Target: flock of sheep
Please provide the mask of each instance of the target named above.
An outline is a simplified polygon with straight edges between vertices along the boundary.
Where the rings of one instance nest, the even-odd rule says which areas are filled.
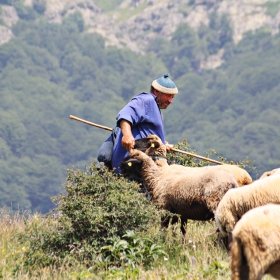
[[[151,135],[146,138],[137,140],[134,148],[128,157],[124,159],[121,165],[122,173],[126,176],[141,177],[147,190],[152,196],[154,201],[160,204],[164,209],[181,216],[183,234],[188,219],[197,220],[206,220],[215,219],[219,234],[224,238],[228,238],[231,257],[232,280],[245,279],[254,280],[261,279],[264,274],[269,274],[280,280],[280,168],[265,173],[257,180],[253,181],[248,172],[238,166],[226,164],[214,166],[194,167],[188,167],[174,164],[168,165],[166,158],[166,147],[157,136]]]

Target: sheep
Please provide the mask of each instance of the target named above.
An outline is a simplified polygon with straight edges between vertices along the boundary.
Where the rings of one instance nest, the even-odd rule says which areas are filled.
[[[262,179],[269,176],[276,174],[280,174],[280,168],[276,168],[278,169],[274,169],[270,171],[264,172],[260,178],[258,179]]]
[[[263,179],[254,181],[252,184],[241,187],[243,188],[232,189],[227,192],[221,200],[217,208],[215,215],[215,220],[220,232],[222,236],[227,236],[231,233],[235,226],[238,221],[244,214],[253,208],[267,204],[272,203],[276,204],[280,204],[280,174],[275,174],[275,175],[264,178]]]
[[[123,174],[125,175],[139,171],[143,179],[145,185],[156,203],[160,204],[164,210],[168,210],[172,213],[181,215],[182,232],[184,233],[183,225],[186,224],[188,219],[199,220],[209,220],[214,217],[217,205],[226,192],[232,188],[238,188],[238,184],[232,175],[222,170],[208,170],[201,169],[201,172],[187,172],[184,170],[176,170],[167,166],[163,169],[158,166],[148,155],[138,150],[132,150],[129,156],[123,160],[120,166]]]
[[[280,205],[269,204],[267,205],[258,207],[250,210],[242,216],[242,217],[237,223],[232,233],[233,237],[233,240],[231,248],[231,260],[232,280],[238,280],[242,279],[255,280],[261,279],[264,274],[270,274],[277,279],[280,279]]]
[[[162,168],[168,167],[170,171],[170,168],[175,169],[185,170],[186,172],[198,170],[200,172],[201,169],[208,170],[222,170],[232,174],[235,179],[236,179],[239,186],[247,185],[252,183],[252,179],[248,172],[244,169],[236,165],[225,164],[221,165],[210,166],[196,167],[189,167],[181,165],[176,164],[168,165],[166,158],[166,146],[162,142],[160,138],[155,135],[149,135],[148,137],[136,140],[134,148],[140,150],[144,152],[150,156],[155,160],[156,164]]]

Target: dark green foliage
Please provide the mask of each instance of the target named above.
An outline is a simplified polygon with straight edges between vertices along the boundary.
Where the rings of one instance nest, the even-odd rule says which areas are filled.
[[[19,17],[24,20],[28,20],[30,21],[35,19],[36,17],[36,13],[33,8],[29,7],[24,5],[24,1],[20,0],[16,0],[12,1],[12,4],[15,8]]]
[[[48,0],[33,0],[33,6],[34,10],[38,12],[39,14],[43,14],[45,12],[46,8],[46,1]]]
[[[279,1],[271,2],[270,1],[262,5],[265,6],[266,6],[267,9],[266,12],[269,16],[274,17],[275,17],[279,10],[280,4],[280,2]]]
[[[155,76],[157,65],[163,65],[156,59],[149,56],[145,58],[126,51],[114,48],[106,49],[104,40],[101,36],[92,34],[82,34],[83,26],[83,21],[80,13],[75,13],[66,18],[63,24],[51,24],[44,20],[32,21],[20,20],[13,28],[15,38],[0,47],[0,81],[1,91],[0,95],[1,119],[0,131],[1,139],[0,145],[1,161],[6,161],[5,168],[1,168],[0,175],[1,187],[3,191],[0,201],[0,206],[12,205],[14,210],[18,209],[36,211],[46,213],[54,206],[49,197],[59,193],[63,180],[66,168],[73,165],[82,167],[96,156],[99,147],[108,136],[108,132],[69,120],[70,114],[111,127],[115,126],[115,117],[118,111],[124,104],[123,96],[127,99],[136,94],[136,88],[142,88],[150,83],[149,76]],[[140,79],[138,74],[142,71],[146,72],[145,76]]]
[[[149,45],[147,50],[156,54],[166,65],[166,66],[170,71],[175,79],[177,79],[189,72],[201,72],[200,64],[210,56],[217,53],[222,48],[226,46],[228,48],[233,44],[232,35],[233,35],[229,20],[226,15],[219,16],[215,13],[212,12],[209,26],[201,25],[197,32],[188,25],[186,24],[180,24],[173,34],[171,41],[160,38],[154,38]]]
[[[175,143],[180,139],[187,138],[188,142],[196,149],[198,154],[203,154],[215,147],[219,154],[231,161],[247,160],[249,157],[257,168],[251,175],[254,179],[259,177],[264,171],[279,167],[278,159],[280,151],[275,145],[279,135],[274,128],[278,126],[276,117],[271,127],[272,118],[266,116],[265,111],[269,108],[273,109],[273,113],[277,111],[276,107],[279,89],[279,66],[277,62],[277,56],[279,59],[279,44],[280,40],[278,35],[273,37],[267,33],[260,30],[254,35],[249,33],[238,45],[233,45],[228,39],[225,45],[226,52],[223,58],[227,60],[220,68],[211,70],[201,70],[201,73],[194,73],[187,68],[185,73],[175,80],[180,92],[174,100],[172,107],[168,108],[168,113],[164,112],[166,132],[169,143]],[[201,27],[198,41],[205,41],[210,34],[206,27]],[[167,48],[162,50],[161,57],[168,57],[173,50]],[[176,69],[173,62],[165,60],[166,66],[170,69]],[[215,20],[212,28],[216,28],[221,24],[215,25]],[[204,48],[200,49],[207,55]],[[250,124],[250,131],[246,128]],[[186,59],[184,55],[182,61]],[[262,127],[267,127],[266,131]]]
[[[226,16],[212,16],[210,26],[201,26],[197,33],[187,25],[181,25],[174,33],[171,42],[163,38],[156,38],[151,42],[146,55],[138,55],[126,49],[118,49],[114,47],[105,47],[105,39],[96,34],[86,33],[83,19],[80,13],[74,13],[65,18],[62,24],[50,23],[42,16],[44,0],[33,1],[33,7],[24,6],[22,1],[6,1],[1,3],[14,5],[21,15],[19,22],[12,27],[14,38],[0,47],[0,121],[0,171],[1,193],[0,206],[11,205],[15,210],[20,209],[46,213],[54,206],[49,197],[59,193],[65,176],[65,169],[70,166],[82,167],[97,155],[97,151],[105,139],[109,136],[108,132],[69,119],[69,115],[74,115],[102,125],[113,127],[117,113],[133,95],[142,91],[148,91],[152,80],[168,72],[180,91],[171,106],[163,112],[166,139],[170,143],[176,143],[184,138],[201,156],[214,149],[227,160],[236,162],[250,158],[258,168],[255,175],[251,174],[254,179],[263,172],[278,167],[280,154],[279,133],[279,75],[280,35],[273,36],[263,29],[245,34],[244,39],[235,46],[232,41],[230,24]],[[216,54],[220,48],[224,48],[224,63],[218,69],[206,70],[201,68],[202,63],[212,54]],[[111,9],[119,1],[113,1],[107,8]],[[105,2],[99,1],[105,7]]]
[[[120,237],[124,235],[127,230],[143,230],[148,224],[154,209],[148,202],[143,194],[138,193],[140,187],[136,184],[127,183],[124,178],[119,178],[112,173],[102,169],[98,172],[93,164],[86,172],[78,170],[76,171],[68,170],[67,184],[65,187],[67,195],[63,194],[57,197],[58,207],[57,211],[61,212],[71,219],[73,230],[83,239],[92,238],[96,241],[96,246],[102,246],[107,239],[116,235]]]
[[[63,22],[69,32],[69,33],[76,32],[82,32],[84,29],[84,22],[82,14],[78,12],[74,12],[76,13],[71,14],[66,18],[64,20],[64,22]]]
[[[27,223],[25,232],[21,236],[23,242],[29,241],[29,249],[25,263],[29,266],[44,266],[62,261],[63,257],[71,257],[77,261],[88,261],[92,266],[95,262],[99,263],[101,259],[109,266],[132,265],[150,261],[163,253],[158,246],[153,245],[153,241],[147,237],[140,237],[140,233],[146,231],[149,227],[160,223],[160,212],[146,198],[144,194],[139,192],[139,185],[109,172],[104,168],[98,169],[94,162],[86,171],[69,169],[65,188],[65,192],[54,198],[57,206],[51,213],[39,219],[33,219],[32,223]],[[127,259],[116,256],[116,250],[128,253],[138,248],[138,253],[135,257],[127,255]],[[115,244],[122,244],[121,248]]]

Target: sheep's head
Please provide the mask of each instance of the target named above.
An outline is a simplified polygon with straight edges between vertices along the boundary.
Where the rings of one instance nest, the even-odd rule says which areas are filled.
[[[158,136],[150,134],[148,137],[136,140],[135,143],[134,148],[143,152],[150,156],[161,156],[165,157],[166,155],[166,147]]]
[[[137,150],[132,150],[129,156],[128,156],[121,162],[120,167],[121,171],[125,177],[136,178],[140,177],[140,171],[142,167],[143,162],[145,158],[149,158],[144,152]]]
[[[140,169],[141,171],[143,161],[136,159],[132,158],[129,156],[128,156],[121,162],[120,167],[122,174],[126,177],[136,180],[140,177],[141,177],[140,173]]]
[[[280,174],[280,168],[276,168],[278,169],[274,169],[270,171],[263,173],[261,177],[258,179],[261,179],[271,176],[271,175]]]

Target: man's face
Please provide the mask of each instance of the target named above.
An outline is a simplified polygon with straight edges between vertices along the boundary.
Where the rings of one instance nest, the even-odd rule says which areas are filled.
[[[173,94],[169,94],[163,93],[159,91],[155,90],[154,93],[157,97],[157,101],[160,109],[165,109],[171,104],[173,99],[176,96]]]

